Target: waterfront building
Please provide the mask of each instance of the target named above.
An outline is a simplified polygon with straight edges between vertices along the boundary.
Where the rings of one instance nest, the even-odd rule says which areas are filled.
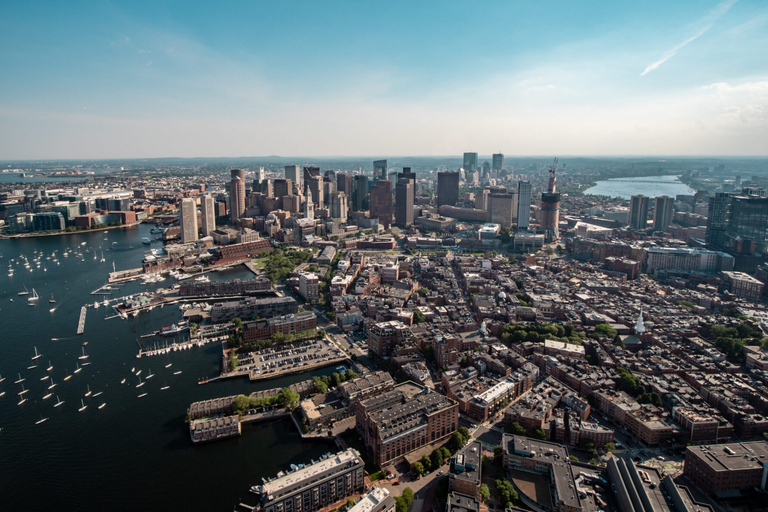
[[[260,239],[256,241],[225,245],[218,248],[220,258],[219,263],[223,262],[227,263],[254,257],[265,252],[270,252],[274,250],[269,239]]]
[[[362,436],[372,461],[381,467],[398,462],[410,453],[428,445],[437,446],[458,428],[458,403],[425,387],[409,381],[396,386],[390,391],[374,397],[357,402],[355,409],[356,417],[356,427]]]
[[[285,473],[280,472],[277,477],[253,488],[251,490],[259,496],[261,512],[314,512],[361,491],[364,487],[364,463],[358,451],[350,448],[334,455],[329,454],[316,461]]]
[[[674,198],[666,196],[658,196],[655,200],[653,223],[653,229],[657,231],[664,231],[671,225],[674,215]]]
[[[299,190],[303,187],[303,174],[300,169],[299,165],[286,165],[284,169],[285,169],[285,179],[290,181],[290,183],[295,184]],[[286,195],[294,191],[290,190],[284,195]]]
[[[239,301],[231,301],[215,303],[212,307],[211,312],[211,322],[216,323],[228,322],[236,318],[240,318],[244,321],[249,320],[257,316],[264,318],[298,313],[298,304],[295,299],[288,297],[275,297],[271,298],[250,298]]]
[[[181,200],[180,213],[181,243],[190,243],[196,241],[198,237],[197,214],[196,199],[192,198],[185,198]]]
[[[459,172],[438,172],[437,202],[437,206],[448,205],[455,206],[458,201],[459,187]]]
[[[373,162],[373,181],[382,180],[387,180],[387,160],[377,160]]]
[[[37,213],[32,216],[32,226],[34,231],[58,231],[63,230],[66,226],[66,222],[64,216],[59,212],[46,212],[44,213]]]
[[[370,189],[370,218],[378,218],[380,224],[387,229],[392,225],[392,180],[380,179],[376,185]]]
[[[245,171],[240,169],[231,169],[230,192],[230,221],[233,225],[237,223],[245,212]]]
[[[518,185],[517,223],[518,230],[527,230],[530,224],[530,212],[532,188],[531,183],[527,181],[520,181]]]
[[[741,492],[756,488],[765,491],[768,478],[768,442],[761,442],[734,443],[694,446],[688,446],[686,450],[683,472],[696,486],[709,495],[715,497],[732,497],[739,496]]]
[[[281,333],[287,335],[295,334],[315,329],[317,326],[317,319],[315,313],[309,311],[305,311],[294,314],[286,315],[256,321],[243,323],[243,338],[244,342],[249,343],[262,339],[266,339],[277,333]]]
[[[629,229],[639,230],[643,230],[647,229],[649,205],[651,199],[643,195],[633,195],[630,200]]]
[[[463,164],[462,166],[464,170],[466,175],[470,175],[478,170],[478,153],[465,152],[463,155]]]
[[[189,425],[190,436],[193,443],[207,442],[234,437],[241,435],[241,427],[240,420],[238,415],[232,415],[230,416],[223,416],[196,420],[192,420]]]
[[[348,512],[395,512],[396,508],[396,501],[385,487],[374,487],[366,494],[362,495],[360,499],[355,505],[348,509]]]
[[[383,393],[391,390],[395,383],[391,376],[388,372],[381,371],[377,371],[347,382],[338,385],[339,391],[344,398],[351,402],[359,400],[363,400]]]
[[[202,198],[202,237],[212,236],[212,232],[216,229],[215,220],[215,208],[214,210],[215,203],[213,198],[209,193]]]
[[[178,292],[180,296],[206,296],[235,295],[269,293],[273,290],[271,281],[265,277],[258,276],[253,279],[241,280],[199,282],[192,279],[188,279],[179,283],[179,290]]]

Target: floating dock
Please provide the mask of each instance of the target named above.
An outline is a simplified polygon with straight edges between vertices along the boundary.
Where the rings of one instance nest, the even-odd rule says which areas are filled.
[[[80,312],[77,330],[77,335],[82,335],[84,332],[85,322],[87,310],[87,306],[82,306]]]

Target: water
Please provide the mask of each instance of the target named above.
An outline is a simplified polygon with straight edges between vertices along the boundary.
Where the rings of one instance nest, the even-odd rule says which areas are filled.
[[[667,176],[655,176],[637,177],[617,178],[597,182],[596,185],[586,190],[583,194],[616,197],[620,197],[626,199],[630,199],[632,195],[644,195],[648,197],[667,196],[674,198],[677,195],[694,195],[696,191],[680,181],[678,176]]]
[[[117,270],[138,267],[145,246],[140,243],[151,227],[142,225],[134,228],[51,237],[0,241],[0,317],[4,322],[0,342],[0,374],[7,379],[0,384],[0,438],[0,493],[3,510],[37,510],[54,506],[63,510],[231,510],[238,502],[249,499],[248,488],[294,463],[304,463],[334,448],[327,443],[303,443],[290,420],[245,426],[241,437],[193,447],[183,420],[188,405],[194,401],[281,386],[308,378],[306,374],[251,385],[245,378],[197,386],[197,379],[217,375],[221,346],[213,344],[160,356],[136,359],[137,337],[181,320],[179,307],[168,306],[125,320],[105,318],[114,314],[113,308],[88,309],[84,336],[75,335],[81,305],[106,298],[89,294],[104,283],[114,260]],[[29,258],[33,273],[14,263],[14,277],[7,276],[8,262],[23,253]],[[41,249],[47,257],[56,249],[60,266],[42,257],[40,270],[32,261],[33,252]],[[28,307],[26,297],[16,295],[24,286],[40,294],[39,306]],[[147,285],[134,281],[114,293],[118,297],[147,289]],[[248,278],[251,274],[239,267],[211,278]],[[140,389],[131,368],[156,375]],[[85,341],[85,349],[92,364],[73,374]],[[49,373],[56,384],[51,398],[43,401],[49,382],[39,379]],[[14,384],[21,372],[28,402],[17,406],[21,384]],[[66,247],[83,251],[83,258],[61,256]],[[83,397],[88,387],[100,397]],[[66,403],[54,409],[56,395]],[[42,357],[32,362],[35,346]],[[81,398],[88,409],[78,413]],[[168,286],[168,280],[148,287]],[[311,374],[331,373],[332,367]],[[57,304],[47,303],[53,293]],[[36,426],[41,416],[50,419]],[[46,373],[49,359],[54,369]],[[102,249],[106,262],[100,262]]]

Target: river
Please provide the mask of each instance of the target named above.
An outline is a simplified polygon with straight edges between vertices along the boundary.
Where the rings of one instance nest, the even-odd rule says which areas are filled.
[[[597,182],[594,186],[584,191],[584,195],[597,195],[630,199],[632,195],[644,195],[648,197],[668,196],[673,198],[677,195],[693,195],[696,191],[680,181],[678,176],[665,175],[661,176],[629,177],[611,179]]]
[[[106,318],[115,314],[111,307],[88,308],[84,335],[75,335],[81,305],[106,298],[89,293],[104,284],[113,262],[118,270],[137,267],[146,248],[140,239],[151,234],[147,225],[130,228],[52,237],[0,240],[0,317],[4,322],[0,343],[0,375],[4,378],[0,390],[0,458],[0,498],[3,510],[40,510],[53,507],[63,510],[231,510],[236,504],[249,498],[248,488],[294,463],[305,463],[334,448],[326,442],[302,442],[290,419],[244,427],[242,437],[193,447],[183,420],[188,405],[194,401],[281,386],[333,371],[333,367],[306,374],[253,384],[242,378],[197,386],[198,379],[217,375],[221,350],[217,343],[161,356],[137,359],[137,337],[181,320],[179,307],[169,306],[125,320]],[[167,281],[156,284],[129,283],[116,292],[113,298],[171,284]],[[241,267],[210,275],[214,279],[249,278],[251,273]],[[8,277],[9,260],[26,254],[33,272],[13,262],[14,276]],[[39,304],[31,308],[19,293],[24,287],[39,294]],[[137,389],[138,380],[131,368],[156,375]],[[90,364],[74,374],[84,343]],[[82,252],[83,257],[61,256],[67,247]],[[41,269],[31,262],[36,251],[42,251]],[[49,392],[45,376],[51,376],[56,386]],[[32,362],[36,349],[43,357]],[[59,264],[49,258],[55,250]],[[57,397],[65,403],[54,408]],[[29,398],[19,406],[20,395]],[[81,401],[88,407],[80,413]],[[56,304],[48,303],[53,294]],[[94,393],[85,398],[88,388]]]

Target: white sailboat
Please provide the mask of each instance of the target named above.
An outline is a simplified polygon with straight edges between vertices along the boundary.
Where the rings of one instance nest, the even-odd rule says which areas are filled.
[[[46,371],[50,372],[53,368],[52,364],[51,363],[49,359],[49,365],[46,369]]]
[[[21,377],[19,372],[18,376],[19,376],[18,380],[13,383],[17,384],[22,382],[26,379],[22,378]]]
[[[35,354],[36,355],[31,358],[33,360],[39,359],[43,355],[38,353],[36,347],[34,347]]]
[[[78,357],[78,359],[83,360],[88,358],[90,356],[86,354],[83,346],[82,349],[82,355]]]
[[[79,367],[78,363],[76,361],[76,370],[74,372],[75,374],[79,373],[79,372],[83,370],[81,369],[83,368]]]
[[[43,418],[42,413],[41,415],[41,419],[35,422],[37,423],[34,424],[38,425],[42,423],[43,423],[49,419],[50,418]]]
[[[49,386],[48,387],[49,390],[54,388],[57,384],[54,383],[52,377],[49,377],[51,382]]]
[[[84,410],[88,407],[84,404],[83,399],[81,399],[81,408],[78,409],[79,412],[85,411]]]
[[[4,378],[3,378],[0,374],[0,383],[4,381],[6,379]]]
[[[139,384],[136,385],[137,388],[141,387],[146,383],[141,381],[141,380],[139,375]]]
[[[145,379],[149,379],[155,376],[151,373],[151,369],[150,368],[149,373],[145,378]]]
[[[31,296],[27,298],[28,302],[28,305],[32,306],[36,305],[38,298],[39,300],[39,296],[36,292],[34,288],[33,288]]]
[[[89,385],[87,385],[87,391],[84,396],[87,397],[91,395],[92,393],[92,392],[89,387]]]
[[[106,405],[106,403],[102,403],[98,408],[99,410],[103,409]]]
[[[56,301],[54,297],[53,293],[52,292],[51,298],[48,302],[55,305]]]
[[[23,285],[24,289],[24,291],[18,292],[18,296],[24,296],[29,295],[29,292],[25,285]]]
[[[58,394],[57,397],[57,403],[53,406],[56,407],[57,407],[63,404],[64,402],[59,399]]]
[[[49,393],[43,396],[43,400],[46,400],[52,396],[52,393]]]

